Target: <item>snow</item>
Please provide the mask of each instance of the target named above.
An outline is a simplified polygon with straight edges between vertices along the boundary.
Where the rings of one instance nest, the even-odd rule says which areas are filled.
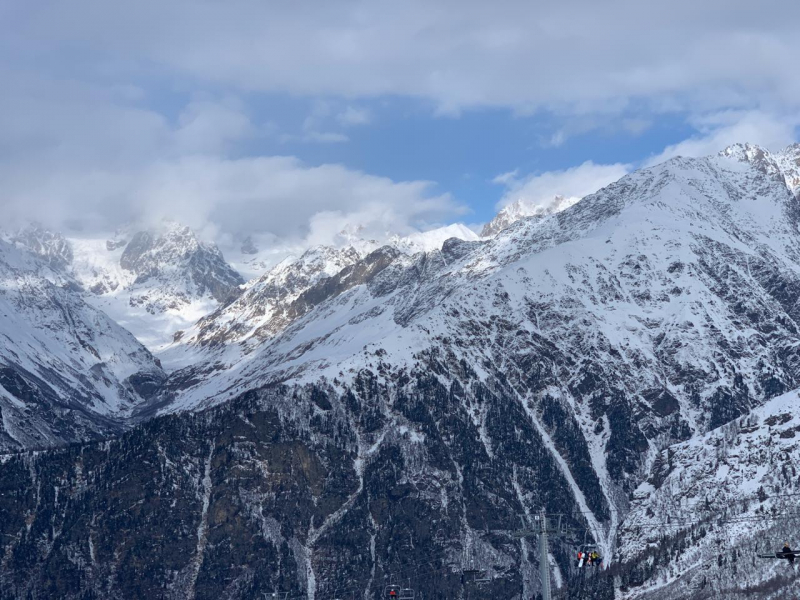
[[[37,259],[0,241],[0,361],[40,377],[54,389],[75,400],[81,397],[89,409],[101,415],[124,414],[131,410],[133,398],[123,388],[122,383],[136,372],[160,372],[151,355],[124,329],[101,312],[86,304],[77,291],[55,285],[49,278],[58,279],[58,275]],[[14,398],[3,388],[2,396],[8,403],[5,407],[20,409],[20,399]]]
[[[464,225],[459,223],[454,224],[424,232],[416,233],[403,237],[395,236],[390,239],[389,243],[402,251],[412,254],[419,252],[429,252],[441,250],[445,241],[449,239],[454,238],[466,241],[477,241],[481,239],[479,235]]]
[[[728,522],[723,526],[727,546],[753,552],[774,551],[790,535],[781,519],[769,518],[774,509],[779,514],[796,512],[796,497],[800,496],[800,489],[796,477],[786,476],[787,468],[792,469],[800,444],[800,389],[771,399],[736,421],[664,450],[661,454],[669,466],[668,475],[657,485],[647,480],[636,489],[630,511],[621,525],[621,558],[634,557],[648,545],[653,545],[664,535],[672,535],[702,523],[711,528],[722,514]],[[697,572],[710,581],[728,577],[725,568],[719,572],[701,566],[711,559],[715,564],[719,549],[715,544],[717,537],[709,535],[688,546],[669,574],[665,573],[658,587],[672,586],[679,591],[689,584]],[[774,576],[777,561],[759,561],[745,572],[740,572],[738,585],[755,584]],[[636,598],[657,588],[655,583],[630,592],[627,597]],[[799,541],[791,537],[790,544],[794,547]],[[667,519],[673,524],[664,526]]]
[[[634,558],[657,542],[664,529],[649,513],[694,515],[707,489],[718,491],[720,505],[767,491],[794,489],[781,475],[782,455],[797,452],[792,428],[800,426],[796,392],[769,401],[737,425],[705,433],[712,424],[707,403],[716,391],[742,385],[754,403],[764,399],[763,364],[775,365],[777,380],[791,381],[795,373],[775,356],[792,358],[798,345],[793,283],[800,282],[800,239],[797,232],[795,193],[800,185],[800,146],[776,154],[743,143],[701,160],[680,158],[632,174],[584,199],[556,198],[547,208],[516,203],[503,210],[489,239],[459,224],[389,240],[396,251],[380,273],[362,269],[364,280],[329,293],[306,294],[340,282],[334,277],[364,264],[379,242],[362,239],[357,227],[342,233],[341,244],[299,250],[261,246],[228,257],[249,279],[238,298],[221,303],[184,284],[179,272],[149,289],[120,266],[122,247],[107,247],[104,239],[69,239],[74,255],[70,275],[90,289],[102,283],[103,289],[85,298],[154,349],[181,385],[163,412],[198,410],[275,381],[297,385],[326,381],[348,386],[363,368],[386,367],[381,381],[418,364],[420,355],[436,350],[470,366],[484,383],[506,376],[569,485],[605,553]],[[583,437],[612,518],[603,524],[589,509],[583,482],[576,480],[569,457],[562,455],[529,401],[518,364],[530,358],[552,371],[546,393],[567,406]],[[607,403],[606,388],[576,394],[577,376],[587,362],[617,377],[618,391],[637,409],[630,417],[647,433],[647,445],[631,495],[612,477],[606,455],[613,423],[589,404]],[[11,334],[4,356],[24,350],[23,364],[34,367],[34,352],[64,354],[65,339],[43,340],[44,319]],[[100,359],[118,379],[140,367],[121,356],[128,348],[102,314],[81,303],[79,314],[96,321],[117,341],[97,344]],[[5,290],[9,298],[20,285],[52,295],[53,283],[65,284],[65,273],[12,252],[5,261],[21,270],[38,269],[40,278],[10,277]],[[158,301],[185,290],[187,296],[173,307],[130,306],[132,298],[147,288]],[[495,452],[478,404],[468,410],[489,457]],[[681,558],[681,569],[692,570],[707,559],[710,549],[700,544]],[[654,390],[668,394],[677,403],[662,416],[647,394]],[[674,417],[693,439],[677,445],[664,424]],[[392,431],[421,444],[425,438],[408,423],[392,421]],[[369,447],[360,448],[353,468],[359,474],[388,431]],[[125,411],[122,399],[108,397],[109,410]],[[657,471],[668,458],[679,466],[666,474]],[[452,372],[436,373],[443,386],[454,382]],[[25,303],[7,304],[1,310],[22,312]],[[789,414],[787,422],[764,426],[769,419]],[[747,540],[748,528],[741,526],[730,534]],[[663,587],[678,581],[664,574]],[[755,504],[740,514],[754,515]],[[46,246],[61,253],[62,244]]]
[[[577,364],[586,359],[595,360],[608,372],[617,372],[628,397],[639,398],[642,414],[636,416],[643,428],[664,423],[642,397],[650,389],[669,391],[678,404],[675,412],[697,436],[709,427],[709,415],[703,404],[720,386],[735,386],[733,366],[755,398],[758,394],[759,365],[774,359],[758,320],[742,320],[735,301],[745,301],[747,311],[763,310],[772,324],[791,319],[763,279],[764,268],[772,268],[789,282],[800,278],[799,239],[786,214],[793,200],[785,183],[776,178],[768,156],[755,152],[730,153],[704,159],[679,159],[633,174],[562,211],[513,223],[490,240],[468,246],[463,254],[446,255],[437,238],[429,252],[401,256],[376,277],[328,299],[261,338],[247,332],[246,337],[201,353],[198,348],[174,347],[176,358],[184,351],[184,365],[198,374],[165,411],[195,410],[227,400],[248,389],[277,381],[296,385],[335,379],[345,386],[363,369],[387,364],[394,373],[415,366],[420,354],[432,348],[445,349],[457,360],[465,360],[486,383],[499,371],[516,382],[524,378],[511,367],[532,350],[503,335],[492,323],[502,323],[522,341],[537,336],[553,346],[553,352]],[[604,524],[591,513],[583,488],[534,412],[529,414],[606,553],[611,557],[620,533],[623,557],[643,551],[646,534],[630,534],[643,505],[663,489],[645,482],[633,494],[631,513],[626,519],[628,498],[610,474],[605,453],[612,424],[606,414],[597,419],[564,383],[547,391],[570,407],[589,448],[590,460],[612,515]],[[714,480],[697,485],[707,488],[733,481],[740,495],[751,493],[775,474],[760,467],[739,475],[733,467],[740,458],[730,454],[731,466],[721,466]],[[665,433],[651,439],[642,464],[641,482],[671,438]],[[698,369],[713,375],[698,384],[699,405],[692,404],[681,370]],[[214,318],[220,324],[243,322],[254,305],[247,300]],[[740,298],[730,298],[713,277],[722,271]],[[481,414],[470,411],[487,452],[493,453],[491,441],[482,431]],[[656,535],[664,529],[642,521],[642,530]],[[699,550],[680,563],[685,566],[705,557]],[[262,315],[258,328],[274,322],[270,315]],[[735,349],[735,361],[719,348]],[[436,375],[448,386],[451,374]],[[276,271],[286,273],[291,261]],[[359,456],[356,471],[364,467]]]
[[[519,220],[530,217],[544,217],[565,210],[580,201],[580,197],[566,197],[557,194],[549,203],[537,203],[525,198],[520,198],[502,209],[491,221],[484,226],[481,235],[487,238],[495,235]]]

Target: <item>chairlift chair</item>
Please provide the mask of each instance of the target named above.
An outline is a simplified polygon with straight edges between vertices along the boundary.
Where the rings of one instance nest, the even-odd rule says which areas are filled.
[[[597,566],[603,562],[603,558],[598,551],[598,556],[595,562],[590,562],[590,555],[598,549],[596,544],[587,544],[585,543],[579,547],[578,558],[578,567],[581,568],[586,565]]]

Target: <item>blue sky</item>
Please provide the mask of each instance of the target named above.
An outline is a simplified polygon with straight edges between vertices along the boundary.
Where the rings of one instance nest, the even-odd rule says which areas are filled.
[[[599,3],[586,0],[481,2],[474,0],[292,2],[251,0],[184,0],[111,3],[99,0],[44,0],[32,4],[0,0],[0,72],[5,86],[0,102],[0,204],[7,221],[37,219],[56,227],[106,232],[130,223],[145,224],[168,216],[188,223],[213,240],[230,243],[253,232],[274,243],[328,243],[343,226],[361,225],[369,234],[406,233],[457,221],[477,226],[515,198],[544,203],[554,195],[583,196],[634,169],[680,154],[697,156],[717,152],[730,143],[748,141],[776,149],[798,139],[800,81],[792,74],[800,56],[795,36],[800,6],[787,0],[648,3],[620,0]]]
[[[604,164],[619,163],[637,165],[670,145],[678,143],[695,133],[682,114],[664,115],[641,131],[632,132],[621,129],[614,122],[571,137],[556,146],[551,141],[560,121],[549,114],[518,116],[505,109],[478,109],[465,112],[457,117],[437,116],[421,102],[393,99],[382,102],[368,102],[360,105],[374,115],[370,125],[343,129],[349,142],[318,144],[275,140],[253,149],[257,152],[286,152],[303,157],[311,163],[341,162],[353,168],[399,180],[423,179],[436,182],[441,190],[450,192],[473,211],[467,219],[486,221],[493,216],[504,193],[503,187],[492,181],[497,175],[517,169],[525,174],[565,169],[589,161]]]

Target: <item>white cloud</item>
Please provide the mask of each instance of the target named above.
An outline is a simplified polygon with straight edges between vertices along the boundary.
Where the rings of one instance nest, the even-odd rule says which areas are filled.
[[[503,185],[508,189],[496,206],[500,209],[520,199],[534,205],[547,205],[557,194],[570,198],[582,198],[619,179],[630,171],[630,166],[622,164],[601,165],[588,161],[580,165],[569,169],[532,174],[522,178],[517,177],[517,171],[500,175],[492,181]]]
[[[240,158],[257,137],[330,144],[348,142],[350,128],[372,122],[375,99],[412,98],[439,114],[454,116],[476,107],[502,107],[522,116],[545,109],[557,117],[542,141],[554,146],[615,119],[618,126],[636,136],[658,118],[658,112],[689,111],[699,134],[666,150],[653,161],[677,154],[708,154],[734,141],[752,141],[773,147],[794,140],[800,103],[800,81],[785,67],[800,61],[796,32],[800,3],[774,0],[757,3],[740,0],[676,1],[672,3],[508,0],[501,7],[476,0],[311,2],[313,6],[245,0],[225,2],[185,0],[114,3],[102,0],[44,1],[0,9],[0,81],[0,172],[3,218],[29,216],[99,228],[154,212],[201,224],[220,218],[221,235],[257,225],[277,236],[325,236],[323,224],[358,218],[378,229],[389,219],[400,228],[451,218],[463,208],[425,182],[398,182],[333,165],[309,166],[291,157]],[[496,181],[507,186],[501,205],[521,196],[545,200],[554,195],[583,196],[624,174],[628,166],[588,163],[574,168],[522,177],[516,172]],[[274,120],[267,92],[311,108],[304,120],[289,109],[294,126],[262,123],[257,108]]]
[[[283,142],[292,141],[296,141],[316,143],[341,143],[349,141],[349,137],[343,133],[326,130],[326,126],[333,116],[333,109],[329,101],[318,100],[313,103],[311,111],[302,123],[302,134],[284,134],[281,138]]]
[[[291,142],[298,141],[312,143],[341,143],[348,142],[349,138],[347,135],[335,132],[307,131],[300,135],[290,134],[285,134],[281,136],[281,140],[285,142]]]
[[[365,108],[358,108],[351,106],[347,106],[344,110],[339,113],[336,118],[341,125],[346,127],[367,124],[371,122],[371,114],[369,110]]]
[[[203,153],[216,153],[225,151],[235,142],[256,135],[256,128],[236,100],[228,100],[224,102],[202,101],[194,101],[185,107],[178,117],[179,126],[175,133],[175,141],[178,152]]]
[[[677,156],[696,157],[714,154],[732,144],[739,142],[749,142],[774,150],[781,149],[796,140],[796,129],[800,123],[800,114],[778,116],[760,111],[733,111],[729,110],[711,113],[693,118],[692,123],[698,131],[697,135],[681,142],[667,147],[660,153],[647,161],[646,165],[653,165]]]
[[[514,185],[518,180],[519,169],[515,169],[512,171],[506,172],[498,175],[492,179],[492,183],[510,186]]]
[[[356,98],[399,95],[429,99],[447,115],[472,106],[507,106],[524,113],[547,107],[562,114],[621,112],[633,101],[706,111],[775,103],[783,106],[800,104],[800,82],[786,67],[800,62],[800,46],[796,42],[796,24],[800,18],[800,4],[789,0],[766,0],[756,3],[739,0],[678,0],[668,3],[574,0],[508,1],[498,5],[477,0],[409,0],[405,2],[346,0],[340,2],[266,3],[255,0],[216,2],[140,0],[134,3],[111,3],[100,0],[77,0],[67,3],[46,0],[21,6],[0,28],[6,55],[38,60],[45,56],[71,72],[128,76],[152,65],[174,77],[246,91],[283,92],[297,96]],[[81,65],[70,59],[81,55]]]
[[[199,230],[213,231],[215,237],[241,238],[249,232],[270,235],[285,242],[314,241],[332,243],[334,235],[347,223],[361,224],[368,233],[379,237],[390,229],[401,233],[414,231],[427,223],[455,217],[466,211],[447,194],[436,193],[431,183],[422,181],[397,182],[335,165],[309,166],[292,157],[270,157],[227,159],[211,156],[196,155],[173,160],[163,159],[136,169],[62,170],[37,183],[25,178],[21,187],[7,186],[3,212],[8,220],[34,218],[50,225],[102,230],[112,223],[157,224],[162,218],[172,218]]]

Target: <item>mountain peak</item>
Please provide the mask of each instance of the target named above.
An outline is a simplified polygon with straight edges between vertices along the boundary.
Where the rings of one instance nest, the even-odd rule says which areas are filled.
[[[776,157],[768,150],[760,146],[749,143],[737,143],[729,146],[718,154],[721,156],[750,164],[763,173],[774,177],[783,180],[783,172]]]
[[[782,170],[787,184],[792,192],[796,195],[800,194],[800,143],[795,143],[787,147],[775,157]]]
[[[441,250],[445,241],[452,238],[465,241],[478,241],[480,238],[477,233],[461,223],[455,223],[446,226],[431,230],[414,233],[404,237],[394,236],[388,241],[391,245],[408,254],[414,254],[420,252],[429,252]]]
[[[61,233],[52,231],[37,223],[31,223],[12,236],[10,240],[15,246],[20,247],[42,258],[54,269],[63,269],[72,263],[74,258],[73,250],[69,242]]]
[[[537,216],[542,217],[557,213],[570,207],[579,201],[579,197],[567,197],[557,194],[549,202],[536,202],[526,198],[520,198],[502,209],[490,222],[485,225],[481,233],[481,237],[492,237],[515,222],[523,218]]]
[[[172,286],[176,277],[186,279],[199,295],[209,295],[220,302],[228,298],[237,287],[245,281],[225,262],[222,254],[216,245],[201,242],[191,228],[174,223],[170,223],[166,230],[160,233],[141,231],[135,234],[127,245],[120,259],[120,267],[136,274],[136,284],[140,284],[154,278]]]

